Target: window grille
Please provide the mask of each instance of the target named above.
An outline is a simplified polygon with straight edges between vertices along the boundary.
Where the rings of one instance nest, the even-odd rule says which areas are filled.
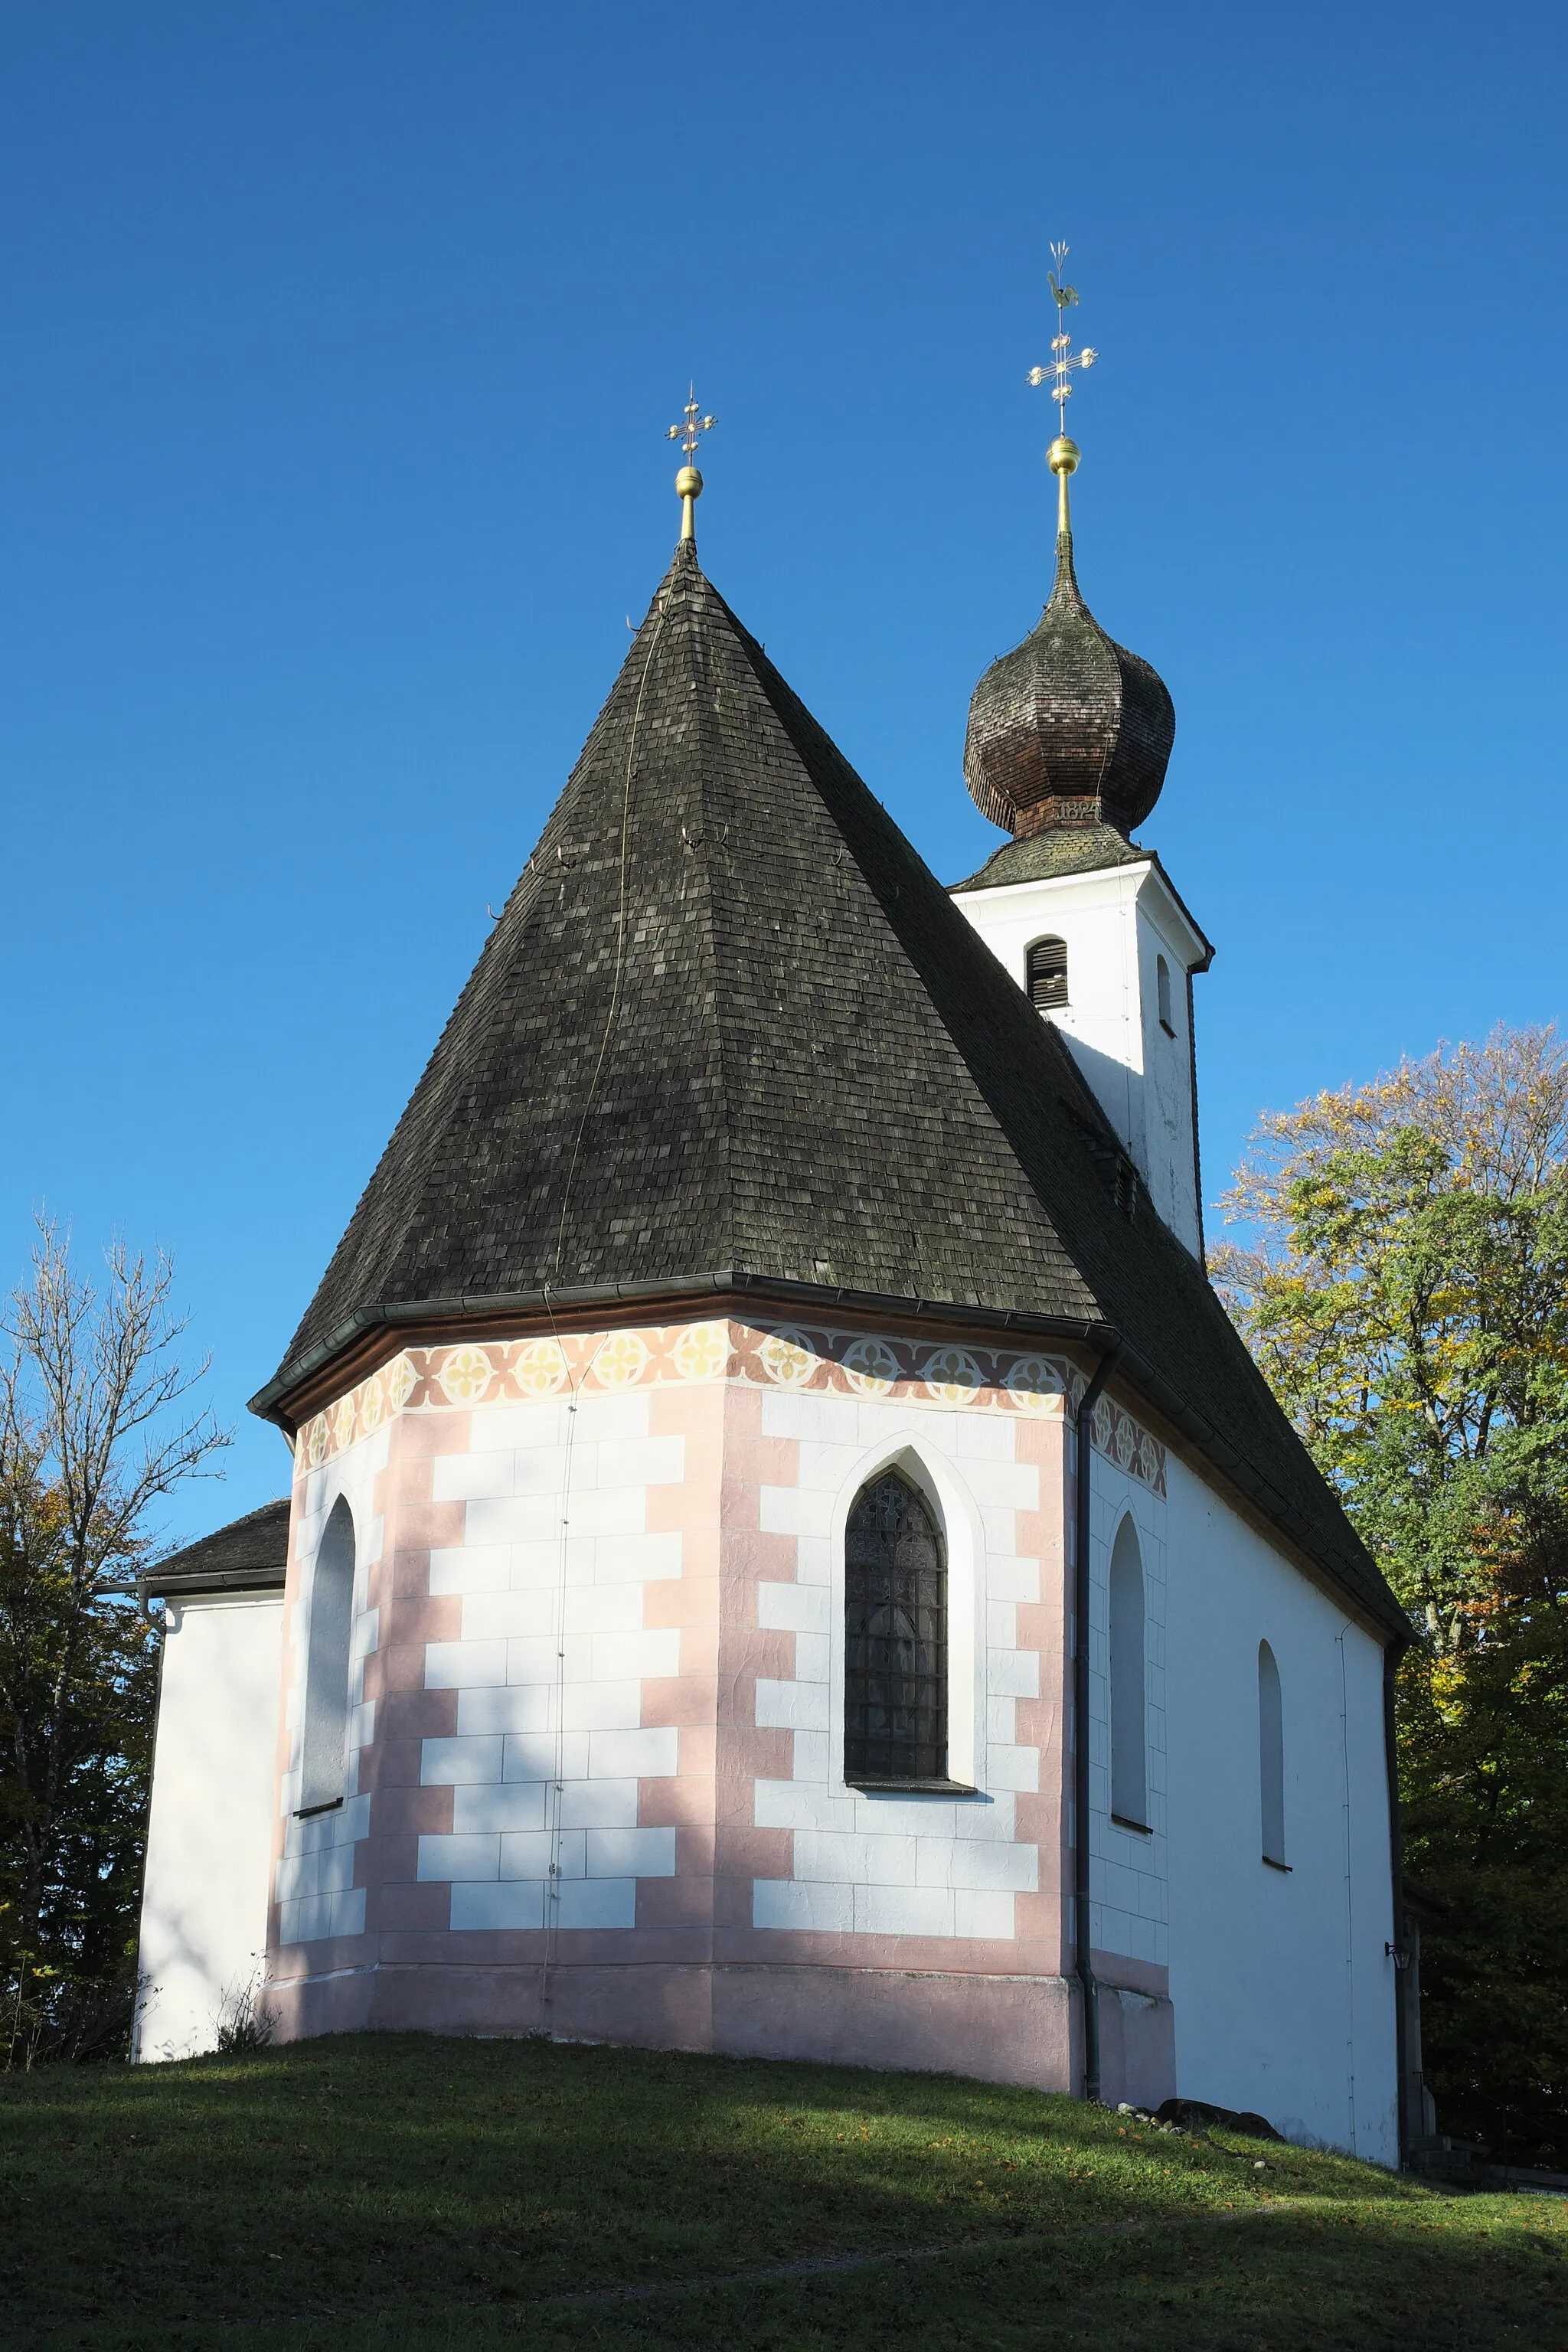
[[[849,1782],[946,1780],[947,1772],[947,1645],[945,1564],[940,1535],[922,1500],[906,1478],[889,1470],[863,1488],[850,1514],[846,1537],[846,1691],[845,1774]]]
[[[1046,1011],[1064,1007],[1068,1003],[1067,943],[1059,937],[1050,936],[1036,941],[1027,951],[1027,990],[1036,1009]]]

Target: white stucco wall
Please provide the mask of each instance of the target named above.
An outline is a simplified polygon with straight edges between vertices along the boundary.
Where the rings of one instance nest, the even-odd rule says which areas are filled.
[[[954,901],[1021,987],[1026,986],[1027,949],[1044,935],[1060,936],[1068,950],[1068,1004],[1047,1014],[1067,1038],[1082,1072],[1147,1185],[1157,1213],[1195,1255],[1201,1244],[1193,1120],[1193,1042],[1189,1024],[1187,974],[1208,951],[1153,863],[1141,863],[1053,878],[954,894]],[[1171,1030],[1160,1024],[1156,962],[1163,954],[1169,969]]]
[[[1020,1555],[1019,1514],[1041,1508],[1040,1470],[1017,1454],[1018,1416],[853,1395],[781,1391],[762,1397],[762,1437],[796,1444],[797,1475],[761,1488],[761,1528],[793,1547],[795,1578],[763,1577],[743,1599],[759,1629],[792,1635],[794,1674],[757,1681],[756,1727],[791,1733],[792,1778],[754,1783],[754,1825],[791,1832],[791,1876],[753,1881],[752,1924],[773,1930],[1013,1940],[1016,1896],[1040,1888],[1039,1848],[1016,1833],[1016,1796],[1040,1786],[1040,1749],[1018,1736],[1018,1703],[1040,1697],[1040,1656],[1018,1638],[1018,1609],[1042,1599],[1040,1559]],[[434,1498],[463,1506],[464,1543],[431,1555],[432,1592],[461,1598],[460,1635],[426,1645],[426,1687],[458,1693],[455,1733],[423,1741],[422,1780],[454,1788],[453,1831],[419,1837],[418,1877],[449,1885],[452,1928],[538,1927],[553,1898],[562,1927],[633,1928],[639,1879],[675,1874],[676,1830],[639,1822],[638,1784],[677,1773],[678,1728],[648,1718],[645,1693],[688,1670],[679,1631],[652,1622],[651,1588],[683,1574],[682,1536],[655,1498],[689,1476],[687,1438],[653,1431],[647,1391],[475,1409],[466,1451],[436,1457]],[[922,1485],[942,1526],[950,1570],[950,1766],[974,1797],[867,1795],[845,1786],[842,1752],[845,1521],[864,1482],[896,1461]]]
[[[1166,1650],[1168,1506],[1165,1499],[1091,1448],[1090,1638],[1089,1683],[1091,1944],[1103,1974],[1118,1982],[1111,1955],[1163,1969],[1169,1964],[1169,1877]],[[1110,1563],[1118,1531],[1128,1516],[1136,1528],[1144,1580],[1145,1750],[1149,1833],[1123,1828],[1110,1812]]]
[[[850,1397],[774,1395],[763,1399],[763,1435],[799,1441],[799,1484],[763,1488],[763,1527],[796,1540],[796,1582],[759,1585],[759,1622],[796,1631],[795,1676],[757,1684],[757,1723],[794,1733],[791,1780],[759,1780],[753,1791],[756,1826],[793,1832],[792,1878],[753,1882],[753,1924],[776,1929],[1014,1940],[1016,1896],[1039,1889],[1039,1847],[1016,1838],[1016,1795],[1040,1787],[1040,1749],[1017,1740],[1016,1703],[1041,1696],[1038,1652],[1018,1645],[1017,1607],[1041,1600],[1039,1559],[1019,1554],[1017,1514],[1041,1508],[1039,1469],[1016,1458],[1016,1425],[1008,1420]],[[904,1468],[935,1504],[949,1559],[949,1770],[977,1791],[968,1798],[868,1794],[847,1786],[843,1774],[845,1526],[859,1488],[890,1463]]]
[[[275,1798],[284,1821],[283,1851],[277,1864],[274,1892],[279,1906],[279,1939],[284,1945],[361,1933],[365,1923],[366,1894],[354,1881],[356,1846],[368,1835],[370,1798],[360,1787],[361,1758],[374,1740],[374,1706],[363,1698],[364,1663],[379,1643],[379,1612],[368,1604],[370,1572],[381,1558],[384,1522],[374,1507],[376,1480],[386,1466],[390,1439],[385,1428],[360,1440],[331,1463],[310,1475],[294,1538],[297,1556],[304,1565],[289,1633],[290,1682],[284,1702],[289,1759]],[[300,1818],[309,1616],[315,1563],[331,1511],[341,1497],[348,1504],[354,1528],[354,1567],[343,1803],[332,1811]]]
[[[1387,1784],[1384,1748],[1381,1646],[1173,1455],[1168,1463],[1167,1737],[1170,1985],[1175,2011],[1178,2084],[1182,2095],[1261,2112],[1289,2137],[1340,2146],[1374,2162],[1397,2162],[1394,1970],[1384,1948],[1393,1933]],[[1287,1874],[1262,1862],[1257,1660],[1260,1640],[1272,1645],[1283,1699]]]
[[[133,2055],[143,2061],[181,2058],[216,2048],[219,2012],[258,1979],[264,1954],[274,1801],[283,1612],[281,1594],[209,1597],[170,1605],[166,1612],[139,1960],[142,1990]]]
[[[686,1476],[686,1439],[651,1434],[647,1391],[624,1395],[582,1394],[474,1411],[468,1452],[437,1457],[434,1497],[464,1506],[465,1544],[432,1553],[431,1591],[462,1598],[460,1637],[426,1645],[426,1687],[458,1692],[456,1734],[423,1741],[422,1781],[454,1788],[453,1832],[419,1837],[418,1878],[449,1885],[452,1929],[542,1928],[552,1905],[561,1929],[634,1927],[638,1878],[674,1876],[678,1834],[671,1825],[639,1826],[639,1784],[678,1772],[679,1729],[644,1721],[644,1685],[681,1673],[680,1631],[646,1623],[647,1586],[682,1576],[681,1532],[649,1527],[649,1495]]]

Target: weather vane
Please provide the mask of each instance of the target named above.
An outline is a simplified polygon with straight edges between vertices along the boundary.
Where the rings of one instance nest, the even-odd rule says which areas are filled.
[[[691,385],[682,421],[668,428],[667,439],[682,442],[687,460],[677,475],[676,489],[683,503],[681,541],[694,540],[694,506],[703,488],[702,478],[692,460],[701,435],[712,429],[717,421],[716,416],[702,414]]]
[[[1049,395],[1058,404],[1058,435],[1066,439],[1066,403],[1071,395],[1073,373],[1091,367],[1100,354],[1087,345],[1075,354],[1071,348],[1071,338],[1065,329],[1065,310],[1079,304],[1078,289],[1065,282],[1065,260],[1069,247],[1064,243],[1053,243],[1050,248],[1055,266],[1047,274],[1058,310],[1058,332],[1051,344],[1053,357],[1049,365],[1034,367],[1028,372],[1027,382],[1033,386],[1049,385]]]

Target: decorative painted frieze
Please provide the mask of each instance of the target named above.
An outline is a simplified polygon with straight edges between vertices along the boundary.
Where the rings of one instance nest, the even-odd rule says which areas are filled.
[[[301,1427],[295,1445],[298,1466],[315,1470],[398,1413],[542,1401],[566,1389],[599,1394],[662,1384],[736,1381],[767,1389],[895,1399],[917,1407],[1061,1418],[1083,1394],[1083,1377],[1066,1359],[1048,1354],[933,1342],[931,1336],[873,1334],[824,1325],[713,1320],[406,1349]],[[1165,1449],[1120,1405],[1102,1398],[1094,1412],[1093,1444],[1101,1454],[1157,1495],[1165,1493]]]

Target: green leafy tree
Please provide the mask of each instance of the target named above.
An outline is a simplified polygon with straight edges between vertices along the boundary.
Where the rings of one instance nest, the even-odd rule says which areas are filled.
[[[192,1416],[186,1402],[207,1366],[184,1370],[174,1353],[184,1325],[171,1314],[172,1266],[161,1256],[152,1265],[117,1243],[106,1254],[107,1279],[100,1289],[74,1275],[65,1237],[41,1222],[29,1279],[12,1294],[0,1357],[0,2064],[29,2066],[40,2057],[103,2055],[122,2045],[133,2010],[135,1937],[156,1683],[156,1635],[136,1605],[135,1575],[150,1552],[149,1511],[227,1441],[204,1412]]]
[[[1401,1769],[1408,1868],[1447,1908],[1424,1938],[1425,2057],[1445,2124],[1523,2153],[1568,2155],[1568,1053],[1550,1027],[1495,1033],[1263,1118],[1226,1206],[1252,1241],[1215,1254],[1214,1275],[1255,1355],[1411,1616],[1413,1641],[1399,1679]]]

